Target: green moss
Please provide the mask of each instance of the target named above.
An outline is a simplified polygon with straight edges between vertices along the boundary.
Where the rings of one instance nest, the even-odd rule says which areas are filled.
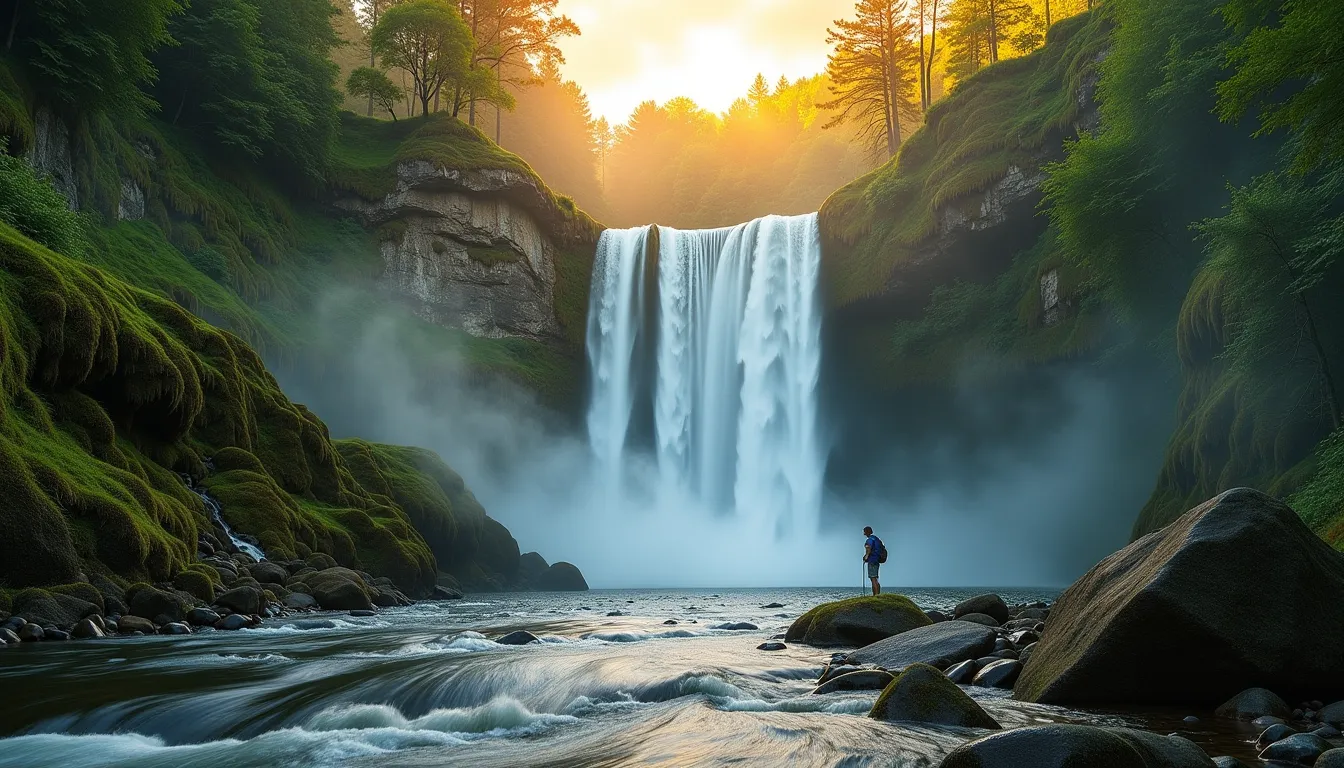
[[[907,596],[891,593],[883,593],[875,596],[867,595],[821,604],[804,613],[789,628],[786,634],[788,639],[822,645],[851,644],[864,644],[888,635],[931,624],[931,619]],[[883,633],[861,620],[851,628],[844,620],[848,616],[863,618],[879,617],[890,614],[892,631]]]
[[[1007,60],[986,68],[961,83],[953,93],[930,107],[923,127],[910,137],[889,163],[834,193],[821,208],[821,223],[828,245],[827,279],[833,300],[842,305],[883,290],[891,271],[937,231],[939,208],[955,204],[1005,178],[1011,167],[1032,168],[1070,132],[1081,111],[1077,95],[1085,77],[1095,71],[1097,57],[1107,44],[1109,25],[1100,14],[1088,13],[1066,19],[1051,27],[1047,45],[1028,56]]]
[[[472,246],[466,246],[465,250],[470,259],[488,268],[501,264],[513,264],[524,260],[523,256],[516,251],[508,248]]]
[[[200,571],[193,569],[189,569],[179,572],[173,579],[173,587],[186,592],[208,604],[214,603],[215,595],[215,582]]]

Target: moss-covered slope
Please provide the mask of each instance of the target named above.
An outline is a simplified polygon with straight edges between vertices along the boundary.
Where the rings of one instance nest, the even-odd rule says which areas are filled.
[[[198,532],[210,525],[199,500],[177,474],[199,476],[222,502],[228,522],[281,558],[325,551],[341,563],[390,576],[407,590],[424,591],[433,585],[438,567],[457,572],[483,572],[503,581],[516,565],[516,543],[508,561],[508,544],[453,475],[432,454],[365,444],[337,446],[318,417],[286,398],[255,352],[239,336],[210,326],[174,302],[116,279],[99,269],[53,252],[0,224],[0,492],[8,502],[0,510],[0,576],[7,587],[70,583],[80,575],[110,574],[133,579],[169,580],[194,560]],[[380,456],[377,473],[350,453],[355,449]],[[442,489],[436,496],[417,494],[432,484]],[[501,568],[492,560],[502,550]]]

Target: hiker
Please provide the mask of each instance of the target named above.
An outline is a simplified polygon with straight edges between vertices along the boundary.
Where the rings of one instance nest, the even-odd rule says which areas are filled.
[[[880,593],[879,574],[880,564],[887,560],[887,551],[880,538],[874,535],[872,527],[865,527],[863,531],[866,537],[864,549],[863,562],[866,563],[868,577],[871,581],[872,587],[872,594],[876,596]]]

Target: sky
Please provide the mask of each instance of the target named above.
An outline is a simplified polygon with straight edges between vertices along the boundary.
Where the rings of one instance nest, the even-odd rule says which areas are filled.
[[[817,74],[825,68],[827,56],[826,29],[836,19],[852,16],[855,0],[560,0],[558,10],[576,21],[584,33],[561,43],[567,61],[562,70],[565,77],[578,83],[588,95],[595,116],[603,116],[613,123],[623,123],[640,102],[651,99],[660,103],[677,96],[688,96],[710,111],[724,112],[736,97],[743,96],[757,73],[763,73],[772,86],[782,74],[791,79]]]

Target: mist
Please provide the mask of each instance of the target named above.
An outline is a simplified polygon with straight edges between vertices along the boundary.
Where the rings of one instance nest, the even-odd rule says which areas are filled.
[[[651,456],[628,460],[618,487],[600,473],[578,420],[553,413],[523,387],[498,377],[484,382],[457,347],[438,350],[427,378],[425,361],[403,343],[416,319],[393,304],[384,313],[351,318],[348,295],[334,293],[321,302],[314,326],[328,330],[318,344],[322,366],[278,366],[278,378],[289,396],[321,414],[335,436],[421,446],[435,451],[460,473],[490,515],[507,526],[523,551],[538,551],[549,561],[575,562],[594,588],[844,586],[861,584],[862,525],[873,525],[892,553],[882,572],[885,586],[1053,586],[1066,584],[1128,540],[1130,525],[1153,485],[1170,419],[1170,397],[1142,397],[1149,407],[1135,407],[1133,380],[1114,381],[1093,370],[1061,370],[1034,398],[1016,399],[1011,406],[988,394],[969,365],[955,397],[958,424],[943,434],[923,428],[906,435],[895,429],[866,462],[860,477],[826,491],[819,530],[778,539],[768,521],[770,511],[739,504],[737,514],[724,514],[663,483]],[[968,441],[968,431],[1005,432],[1009,435]],[[836,440],[848,439],[841,427],[831,433]]]

